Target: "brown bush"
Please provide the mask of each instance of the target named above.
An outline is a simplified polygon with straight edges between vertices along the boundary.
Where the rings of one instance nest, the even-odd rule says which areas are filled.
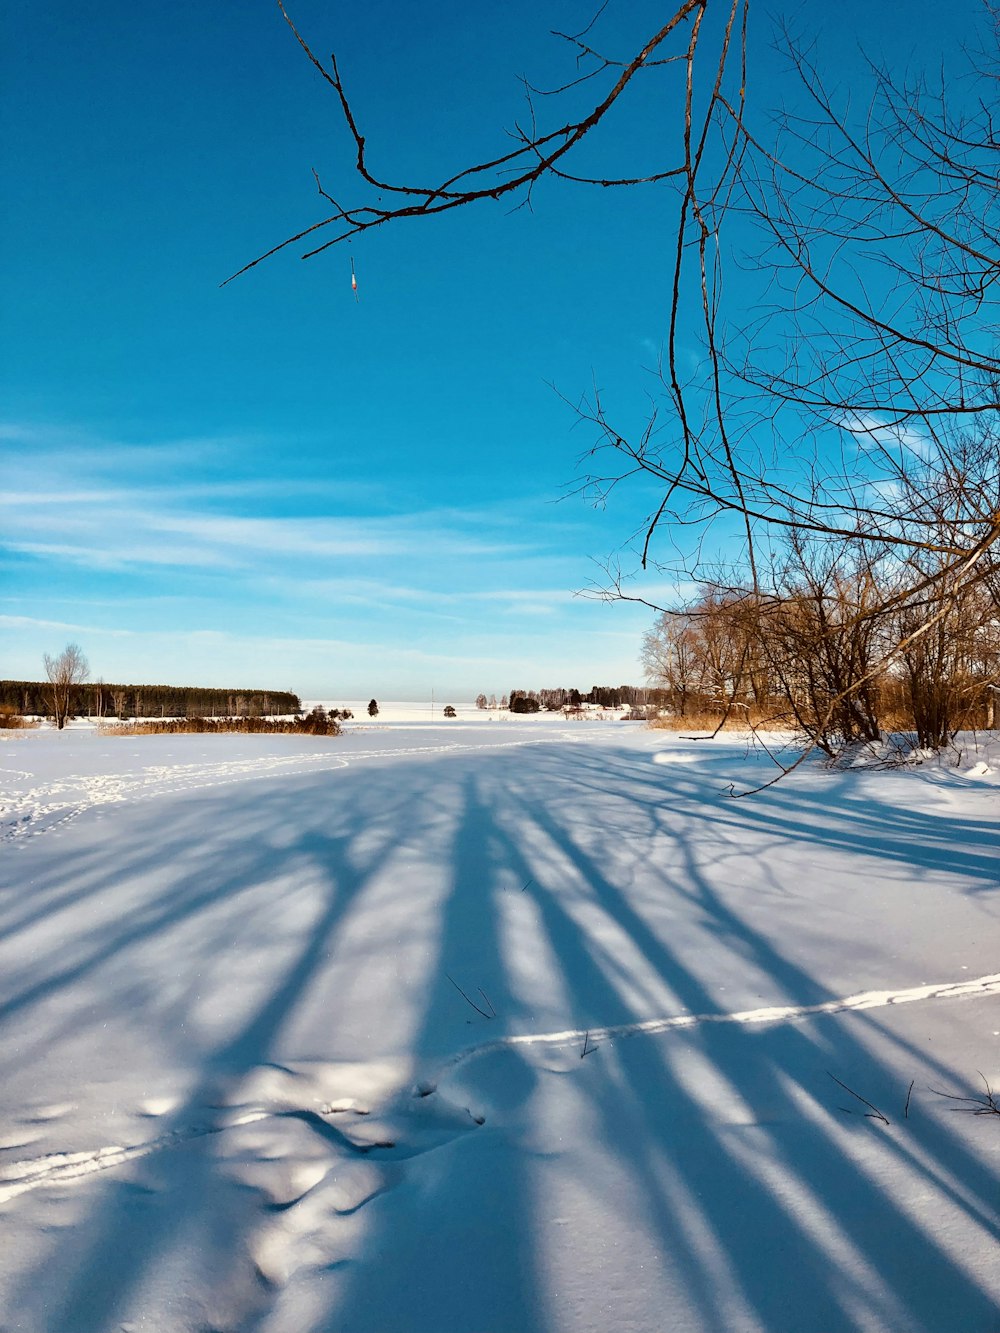
[[[41,724],[36,720],[27,718],[17,713],[11,705],[1,705],[0,710],[0,729],[35,729]]]
[[[733,707],[723,723],[723,711],[689,711],[686,715],[674,714],[659,716],[649,721],[652,728],[678,732],[713,732],[721,726],[724,731],[746,731],[751,728],[770,729],[786,729],[787,719],[767,714],[757,709],[742,707]]]
[[[315,709],[303,718],[261,718],[243,717],[212,719],[201,718],[149,719],[119,724],[104,724],[99,729],[102,734],[111,735],[188,734],[212,734],[219,733],[298,735],[339,735],[341,730],[336,720],[321,709]]]

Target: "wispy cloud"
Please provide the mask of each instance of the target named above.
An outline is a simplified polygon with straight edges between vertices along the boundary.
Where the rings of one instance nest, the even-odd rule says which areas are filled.
[[[364,561],[394,559],[478,559],[516,555],[533,550],[533,545],[508,531],[492,534],[462,514],[431,511],[396,514],[252,516],[198,509],[191,491],[156,493],[119,487],[114,491],[71,489],[60,495],[47,484],[33,490],[23,486],[0,497],[1,547],[38,557],[59,558],[96,569],[160,566],[205,570],[271,568],[282,562]]]
[[[873,445],[881,452],[888,450],[905,459],[906,454],[923,462],[929,461],[938,453],[933,440],[926,432],[918,430],[911,424],[897,423],[875,414],[852,414],[843,418],[838,424],[858,441],[863,450]]]
[[[570,679],[569,663],[587,661],[587,676],[625,679],[629,669],[601,670],[601,659],[630,657],[635,631],[615,633],[624,621],[593,623],[600,610],[575,594],[590,568],[584,515],[554,508],[544,495],[428,506],[389,477],[353,485],[328,477],[252,475],[253,460],[221,439],[133,445],[8,424],[0,429],[7,485],[0,495],[0,548],[6,568],[0,638],[8,672],[29,674],[61,640],[79,640],[105,677],[233,682],[233,663],[252,662],[261,682],[316,694],[331,680],[375,681],[391,669],[400,688],[403,679],[459,683],[462,671],[472,673],[480,688],[504,690],[515,672],[524,683]],[[267,629],[259,638],[245,635],[248,624]]]

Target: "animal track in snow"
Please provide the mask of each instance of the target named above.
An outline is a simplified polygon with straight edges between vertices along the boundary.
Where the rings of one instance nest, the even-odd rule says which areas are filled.
[[[601,1027],[594,1027],[548,1032],[510,1035],[465,1048],[445,1062],[444,1069],[449,1070],[491,1053],[517,1047],[538,1045],[553,1048],[574,1047],[587,1039],[591,1042],[641,1035],[655,1035],[672,1030],[711,1024],[759,1025],[798,1021],[823,1015],[866,1010],[920,1001],[957,999],[1000,995],[1000,973],[955,982],[924,983],[915,987],[864,992],[811,1005],[792,1005],[764,1007],[752,1010],[698,1014],[688,1013]]]
[[[383,1168],[442,1146],[482,1124],[484,1118],[416,1087],[390,1079],[398,1065],[345,1065],[303,1064],[295,1066],[264,1066],[252,1071],[214,1105],[204,1107],[200,1119],[178,1124],[159,1136],[136,1143],[107,1145],[91,1150],[49,1153],[39,1157],[0,1163],[0,1205],[36,1188],[60,1185],[210,1136],[227,1134],[220,1155],[230,1174],[264,1193],[270,1206],[283,1211],[314,1191],[334,1171],[331,1198],[338,1200],[333,1212],[354,1212],[373,1194],[356,1189],[357,1178],[382,1181],[374,1192],[381,1192],[390,1174]],[[137,1116],[163,1115],[173,1104],[169,1098],[147,1098],[136,1109]],[[332,1086],[341,1092],[354,1074],[362,1097],[375,1096],[363,1104],[350,1096],[322,1097]],[[74,1108],[49,1106],[29,1115],[30,1124],[37,1124]],[[364,1161],[374,1164],[368,1174],[354,1172],[355,1184],[346,1189],[345,1168]],[[7,1137],[10,1149],[27,1145],[33,1137],[16,1133]]]
[[[213,1168],[251,1193],[258,1206],[246,1229],[247,1254],[264,1287],[275,1293],[303,1269],[327,1270],[351,1259],[361,1242],[364,1208],[405,1181],[410,1159],[452,1146],[483,1122],[483,1117],[443,1096],[432,1078],[415,1079],[409,1060],[346,1064],[311,1062],[265,1065],[213,1090],[200,1102],[148,1096],[134,1109],[137,1116],[177,1118],[165,1132],[148,1140],[4,1161],[5,1154],[28,1146],[35,1134],[31,1126],[8,1135],[0,1149],[0,1207],[32,1189],[83,1182],[87,1177],[210,1137],[215,1142]],[[588,1030],[593,1042],[641,1034],[652,1035],[708,1023],[771,1024],[910,1003],[1000,995],[1000,973],[973,979],[862,993],[813,1005],[772,1007],[726,1013],[686,1014]],[[445,1073],[484,1055],[521,1045],[556,1049],[579,1046],[585,1035],[583,1029],[514,1035],[466,1049],[442,1064]],[[30,1112],[36,1124],[73,1108],[47,1105]]]
[[[220,762],[149,766],[132,773],[70,776],[20,792],[0,791],[0,843],[49,833],[97,806],[152,799],[241,782],[261,780],[275,776],[299,776],[348,768],[358,762],[439,754],[457,755],[481,751],[524,748],[573,738],[562,735],[475,744],[458,742],[418,747],[379,748],[338,753],[327,752],[260,755]],[[16,770],[0,770],[28,780],[34,775]]]
[[[412,1085],[408,1061],[344,1065],[311,1063],[261,1066],[206,1098],[205,1105],[147,1097],[136,1108],[136,1116],[173,1112],[178,1120],[167,1132],[145,1141],[4,1162],[0,1153],[0,1207],[33,1189],[82,1183],[95,1173],[122,1167],[198,1140],[214,1139],[209,1168],[244,1188],[257,1203],[246,1218],[246,1254],[265,1289],[275,1293],[303,1268],[329,1268],[355,1255],[366,1206],[405,1180],[409,1159],[446,1147],[483,1123],[483,1118],[437,1094],[428,1084]],[[13,1135],[10,1147],[26,1147],[28,1140]]]
[[[163,1135],[132,1145],[110,1145],[88,1151],[58,1153],[0,1164],[0,1204],[32,1189],[86,1176],[196,1139],[229,1131],[228,1139],[240,1139],[239,1151],[223,1153],[236,1173],[250,1162],[247,1184],[264,1190],[273,1205],[284,1209],[314,1191],[334,1166],[365,1161],[380,1168],[363,1179],[383,1178],[380,1170],[445,1145],[484,1122],[483,1117],[442,1097],[431,1079],[414,1083],[404,1062],[331,1064],[307,1063],[261,1066],[250,1072],[206,1110],[204,1120],[174,1127]],[[578,1045],[587,1037],[593,1042],[713,1024],[764,1025],[923,1001],[938,1001],[1000,995],[1000,973],[956,982],[929,983],[914,987],[865,992],[812,1005],[767,1007],[726,1013],[686,1014],[608,1026],[506,1036],[461,1050],[442,1064],[445,1072],[484,1056],[515,1047],[540,1046],[558,1049]],[[170,1099],[146,1099],[136,1109],[140,1116],[163,1114],[171,1107]],[[33,1115],[33,1125],[71,1107],[45,1107]],[[0,1147],[26,1146],[32,1138],[13,1132]],[[302,1162],[323,1164],[305,1168],[302,1177],[295,1174]],[[344,1206],[352,1212],[362,1201]]]

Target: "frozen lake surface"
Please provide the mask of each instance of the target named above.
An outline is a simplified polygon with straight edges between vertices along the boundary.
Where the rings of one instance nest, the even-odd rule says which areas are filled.
[[[699,742],[617,721],[495,720],[464,707],[450,723],[423,707],[384,706],[374,725],[354,703],[355,721],[341,737],[101,736],[89,728],[0,734],[0,1330],[22,1333],[249,1333],[601,1333],[605,1330],[992,1333],[1000,1326],[1000,1117],[940,1094],[979,1098],[1000,1085],[1000,765],[988,749],[968,750],[956,768],[831,772],[809,763],[758,796],[731,798],[773,775],[768,757],[735,737]]]

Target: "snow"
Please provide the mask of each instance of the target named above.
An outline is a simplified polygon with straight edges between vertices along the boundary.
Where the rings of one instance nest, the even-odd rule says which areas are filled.
[[[490,716],[456,701],[457,720],[387,703],[372,723],[362,703],[342,736],[105,736],[86,726],[0,735],[0,1330],[46,1333],[257,1331],[261,1333],[672,1330],[947,1330],[988,1333],[999,1325],[1000,1118],[940,1094],[979,1097],[1000,1086],[1000,975],[998,967],[1000,748],[967,740],[958,763],[836,773],[810,762],[758,796],[731,798],[772,775],[768,757],[738,737],[699,742],[626,722]]]

